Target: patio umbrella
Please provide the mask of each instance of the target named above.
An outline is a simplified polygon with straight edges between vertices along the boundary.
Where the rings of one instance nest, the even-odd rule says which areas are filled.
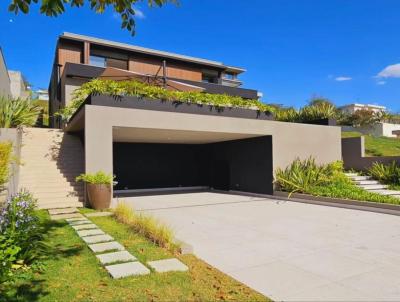
[[[111,67],[107,67],[103,72],[98,78],[106,79],[110,80],[119,81],[133,80],[149,84],[163,87],[168,90],[181,91],[194,91],[201,92],[205,90],[204,88],[182,82],[175,80],[170,79],[155,75],[148,75],[144,74]]]

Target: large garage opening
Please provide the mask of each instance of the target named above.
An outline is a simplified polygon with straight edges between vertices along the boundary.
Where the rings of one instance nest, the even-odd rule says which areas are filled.
[[[160,192],[194,190],[199,189],[232,190],[255,193],[272,194],[273,173],[272,168],[272,136],[267,136],[256,137],[218,142],[204,143],[174,143],[120,142],[113,142],[113,172],[116,177],[117,184],[114,188],[114,195],[122,196],[141,194],[145,192]]]

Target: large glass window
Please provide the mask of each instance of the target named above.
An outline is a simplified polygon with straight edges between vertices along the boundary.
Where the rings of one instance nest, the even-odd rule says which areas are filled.
[[[90,55],[90,65],[101,67],[106,67],[106,58],[99,56]]]
[[[224,74],[224,78],[227,79],[232,80],[236,79],[236,75],[232,73],[228,72],[225,72]]]
[[[202,82],[209,83],[218,83],[218,78],[216,76],[205,74],[203,74],[202,77]]]

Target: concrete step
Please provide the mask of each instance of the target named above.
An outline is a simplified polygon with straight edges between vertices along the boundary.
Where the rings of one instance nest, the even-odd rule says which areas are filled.
[[[40,200],[56,198],[73,197],[82,198],[84,194],[83,193],[83,192],[63,191],[65,192],[44,192],[40,193],[36,192],[34,194],[35,198],[39,199]]]
[[[369,176],[351,176],[353,177],[349,177],[354,181],[360,181],[365,180],[369,180],[372,178]]]
[[[64,175],[60,173],[61,174],[56,175],[48,174],[39,175],[41,174],[35,175],[28,175],[26,176],[22,174],[20,178],[21,183],[22,182],[31,182],[33,183],[42,182],[49,181],[47,182],[66,181],[71,180],[75,181],[75,177],[79,175],[79,174]]]
[[[28,179],[32,177],[34,178],[37,177],[42,177],[40,178],[49,177],[67,177],[67,178],[71,177],[75,177],[80,174],[79,171],[75,172],[69,172],[54,171],[43,169],[43,171],[29,172],[25,171],[21,171],[21,175],[22,174],[24,178]]]
[[[81,202],[66,202],[62,203],[42,203],[38,204],[38,208],[41,209],[58,209],[74,207],[83,207],[83,203]]]
[[[357,176],[360,174],[356,173],[348,172],[350,173],[345,173],[346,176],[351,177]]]
[[[71,196],[69,197],[47,197],[38,199],[38,204],[55,203],[59,203],[59,204],[63,203],[74,202],[81,202],[82,200],[77,197]],[[36,199],[36,196],[33,192],[33,195]]]
[[[387,189],[387,185],[383,185],[379,184],[380,185],[358,185],[362,188],[366,190],[372,191],[377,190]]]
[[[68,214],[74,213],[78,213],[78,209],[75,207],[68,207],[70,208],[58,209],[51,209],[48,211],[50,215]]]
[[[362,185],[376,185],[381,184],[378,181],[374,180],[362,180],[358,181],[354,181],[355,184]]]
[[[44,162],[40,164],[25,164],[21,166],[21,170],[33,170],[45,168],[45,169],[64,170],[83,170],[84,168],[83,162],[81,163],[74,162],[69,164],[66,164],[54,162]]]
[[[382,195],[393,196],[397,195],[400,196],[400,191],[385,189],[381,189],[383,190],[374,190],[375,193],[378,193]]]
[[[75,188],[71,187],[67,188],[63,187],[47,187],[43,186],[44,187],[31,187],[29,188],[37,194],[46,193],[60,193],[71,192],[82,193],[83,195],[84,189],[83,187],[79,187]]]

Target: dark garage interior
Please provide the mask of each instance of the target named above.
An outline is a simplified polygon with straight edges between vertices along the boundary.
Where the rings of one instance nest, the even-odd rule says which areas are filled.
[[[113,142],[113,156],[114,174],[118,183],[114,188],[117,195],[123,191],[133,193],[130,195],[135,195],[135,190],[167,188],[202,187],[206,187],[218,190],[234,190],[253,193],[272,194],[273,190],[272,145],[272,136],[267,136],[213,143],[203,144],[127,143]]]

